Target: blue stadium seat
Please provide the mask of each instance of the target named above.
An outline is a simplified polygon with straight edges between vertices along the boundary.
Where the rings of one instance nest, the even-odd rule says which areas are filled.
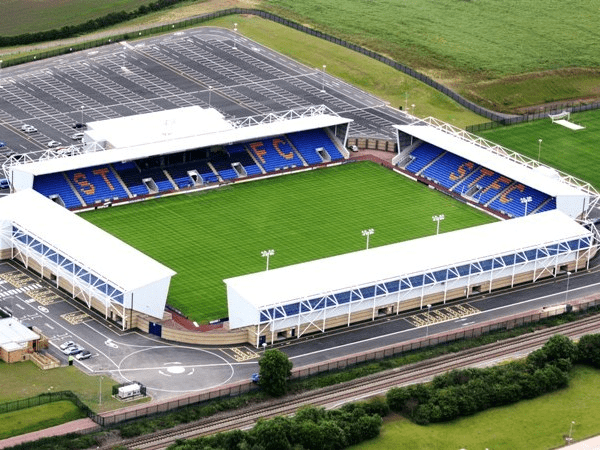
[[[295,167],[300,167],[304,165],[290,144],[283,135],[278,137],[270,138],[259,141],[251,142],[247,144],[254,154],[256,158],[267,172],[274,172],[278,170]]]
[[[63,172],[59,173],[55,173],[42,175],[34,177],[33,189],[46,197],[50,197],[55,195],[59,195],[67,209],[84,206],[77,197],[71,186],[65,178]]]
[[[96,167],[85,168],[67,172],[67,176],[76,188],[81,196],[87,204],[93,204],[101,201],[128,198],[130,198],[119,181],[114,175],[108,166],[94,166]]]
[[[241,164],[244,168],[248,176],[262,174],[262,170],[256,163],[243,144],[234,144],[224,148],[229,153],[232,163],[237,162]]]
[[[322,128],[288,134],[287,136],[290,141],[302,156],[306,162],[310,165],[320,164],[324,162],[315,149],[321,148],[325,149],[332,161],[340,160],[344,158],[327,134]]]
[[[428,143],[422,143],[421,145],[411,152],[411,157],[414,157],[413,161],[406,166],[406,170],[413,173],[417,173],[421,170],[428,164],[444,152],[444,150],[438,147]]]
[[[521,217],[525,215],[525,204],[521,202],[521,198],[527,197],[531,197],[531,201],[527,203],[527,214],[529,215],[543,203],[550,198],[548,195],[520,183],[515,183],[500,196],[491,203],[489,207],[499,211],[503,211],[508,214],[514,217]]]
[[[452,153],[448,152],[421,173],[422,176],[433,179],[449,190],[457,181],[463,177],[473,169],[474,165],[466,159]],[[460,174],[462,170],[464,173]]]

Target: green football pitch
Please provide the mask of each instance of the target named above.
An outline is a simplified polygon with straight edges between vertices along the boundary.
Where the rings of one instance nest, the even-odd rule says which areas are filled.
[[[180,310],[194,320],[202,322],[227,316],[226,289],[222,279],[265,270],[266,260],[260,256],[262,250],[275,249],[275,255],[270,258],[270,269],[364,249],[366,242],[360,230],[374,227],[369,246],[379,246],[430,235],[437,231],[431,215],[444,214],[446,219],[440,224],[441,233],[491,222],[495,219],[473,208],[373,163],[361,162],[232,185],[213,190],[160,198],[144,202],[84,213],[82,217],[174,270],[178,273],[172,280],[167,303]],[[337,270],[353,270],[349,267]]]
[[[557,124],[553,124],[550,119],[544,119],[512,126],[477,132],[476,134],[518,152],[537,160],[539,154],[541,162],[592,184],[596,189],[600,189],[600,155],[598,147],[598,137],[600,133],[600,109],[571,115],[571,122],[582,125],[586,129],[575,131]],[[540,146],[539,139],[543,139]]]

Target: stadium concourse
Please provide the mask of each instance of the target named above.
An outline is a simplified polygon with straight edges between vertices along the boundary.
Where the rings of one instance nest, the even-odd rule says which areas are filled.
[[[346,147],[351,119],[343,118],[326,107],[319,106],[230,120],[213,108],[191,107],[89,123],[81,145],[49,151],[36,160],[26,154],[10,158],[4,166],[13,194],[0,200],[3,222],[2,257],[17,259],[123,327],[134,327],[173,340],[199,343],[206,342],[191,331],[165,332],[161,327],[170,314],[164,312],[170,278],[174,272],[67,212],[108,207],[157,197],[215,188],[222,185],[344,163],[350,155]],[[221,334],[222,343],[247,342],[256,345],[292,337],[436,303],[585,268],[597,251],[594,233],[574,220],[596,204],[598,197],[592,188],[537,165],[533,168],[478,141],[468,142],[445,124],[428,121],[397,125],[399,154],[394,158],[397,172],[425,181],[456,195],[458,186],[465,185],[459,197],[503,218],[526,217],[268,271],[226,280],[229,311],[229,335]],[[528,196],[522,212],[509,206],[519,204],[518,195]],[[39,224],[40,211],[50,222]],[[79,239],[72,239],[73,230],[81,230]]]

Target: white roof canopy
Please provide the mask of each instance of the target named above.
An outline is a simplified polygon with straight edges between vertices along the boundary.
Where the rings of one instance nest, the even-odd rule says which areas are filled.
[[[86,269],[97,274],[124,292],[132,291],[160,280],[174,276],[177,273],[163,265],[48,199],[30,188],[0,199],[0,220],[11,222],[25,232],[33,236]]]
[[[559,211],[555,210],[524,217],[460,230],[332,257],[224,280],[228,287],[258,310],[278,304],[284,304],[333,292],[340,292],[355,286],[368,285],[375,282],[413,274],[417,274],[454,265],[459,265],[545,244],[580,238],[591,235],[588,230]]]
[[[295,114],[287,113],[267,115],[261,122],[242,119],[235,121],[228,121],[215,109],[203,109],[198,106],[192,107],[89,123],[87,135],[100,142],[106,141],[114,148],[67,157],[51,159],[11,166],[11,171],[35,176],[124,161],[131,161],[157,155],[176,153],[188,150],[262,139],[272,136],[351,123],[352,119],[345,119],[316,107],[313,114]]]
[[[8,351],[12,351],[21,348],[28,342],[35,340],[40,339],[39,335],[20,323],[17,319],[10,317],[12,318],[0,319],[0,347],[1,347]]]
[[[477,164],[490,169],[553,197],[562,196],[586,196],[586,193],[562,181],[558,174],[549,174],[547,168],[532,168],[487,150],[473,142],[466,140],[421,121],[412,124],[404,125],[394,125],[396,129],[462,157]]]

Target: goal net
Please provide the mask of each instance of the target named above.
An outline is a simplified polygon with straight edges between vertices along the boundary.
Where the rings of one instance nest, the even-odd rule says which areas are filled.
[[[570,112],[568,111],[563,111],[563,112],[556,114],[548,114],[552,121],[552,123],[555,123],[556,121],[566,119],[566,121],[570,121]]]

